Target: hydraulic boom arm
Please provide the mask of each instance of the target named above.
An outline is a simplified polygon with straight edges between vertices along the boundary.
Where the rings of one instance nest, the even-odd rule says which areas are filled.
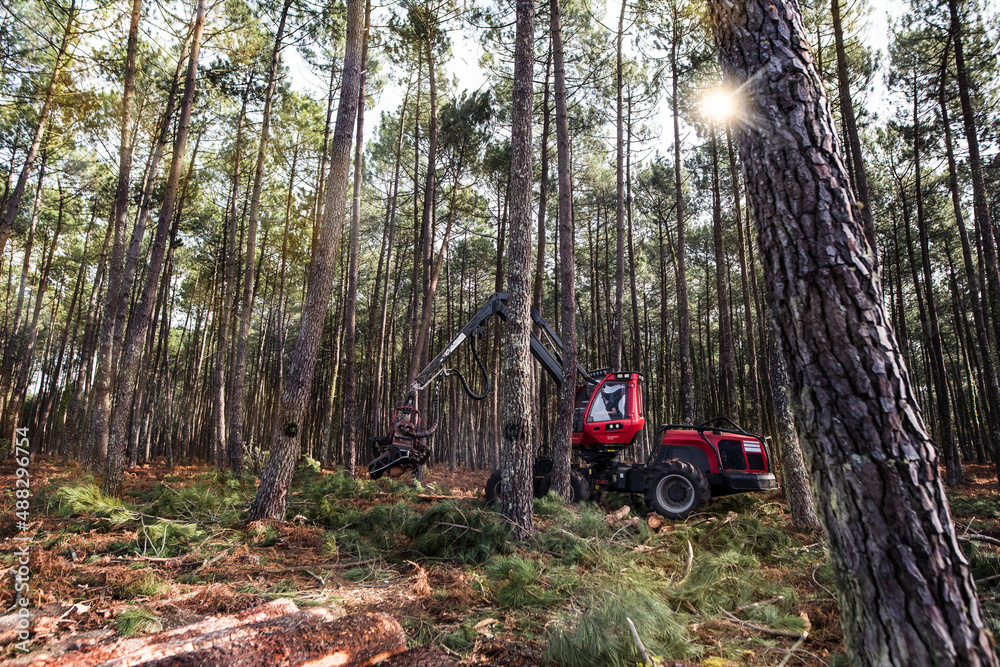
[[[471,398],[478,400],[486,397],[490,389],[490,379],[475,347],[475,340],[485,334],[484,323],[495,315],[506,322],[509,315],[506,292],[494,293],[446,347],[420,372],[407,390],[404,405],[395,410],[390,434],[374,440],[375,457],[368,465],[371,477],[376,478],[387,472],[394,476],[398,476],[423,464],[429,456],[429,449],[419,441],[432,433],[436,428],[438,403],[435,399],[435,424],[427,431],[419,432],[419,414],[414,407],[417,392],[425,389],[438,378],[454,374],[459,376],[465,390]],[[530,352],[557,383],[561,384],[563,366],[562,343],[559,337],[535,308],[531,308],[531,318],[538,331],[533,326],[530,336]],[[480,394],[474,393],[465,378],[457,369],[448,368],[444,364],[461,346],[467,339],[480,371],[486,379],[486,385]],[[592,376],[577,363],[577,371],[586,380]]]
[[[491,296],[486,303],[446,347],[420,372],[406,393],[408,397],[425,388],[442,372],[443,364],[463,343],[466,339],[481,337],[485,332],[483,324],[495,315],[504,321],[508,320],[507,295],[504,291]],[[559,384],[562,380],[562,341],[540,313],[532,306],[531,311],[532,322],[540,329],[540,335],[532,330],[530,336],[530,349],[533,356]],[[591,376],[577,363],[578,372],[586,379]],[[447,375],[454,370],[445,368],[443,372]]]

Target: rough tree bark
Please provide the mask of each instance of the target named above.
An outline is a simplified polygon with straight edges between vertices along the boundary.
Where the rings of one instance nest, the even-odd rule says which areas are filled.
[[[889,319],[839,147],[823,85],[814,66],[797,5],[793,0],[719,0],[707,3],[723,70],[733,86],[744,86],[745,122],[739,128],[740,152],[758,228],[769,299],[789,377],[806,459],[826,534],[838,588],[845,641],[853,665],[997,664],[967,563],[959,547],[949,513],[934,446],[927,435]]]
[[[559,262],[560,280],[560,335],[563,345],[562,370],[553,453],[554,465],[551,488],[565,498],[570,498],[571,441],[577,370],[577,343],[575,313],[575,268],[574,245],[575,232],[573,219],[571,173],[565,69],[561,25],[561,9],[559,0],[550,0],[550,27],[553,53],[557,151]]]
[[[534,455],[531,439],[531,361],[529,348],[531,287],[530,278],[532,203],[532,133],[534,13],[533,0],[517,0],[512,104],[510,211],[510,241],[506,279],[509,313],[504,344],[500,463],[502,494],[502,515],[512,524],[517,540],[533,536],[532,460]]]
[[[330,153],[330,169],[327,181],[322,223],[317,235],[302,312],[300,329],[291,361],[288,377],[272,427],[270,454],[250,514],[250,520],[283,519],[293,469],[300,450],[301,427],[310,393],[320,341],[337,267],[336,261],[343,230],[353,131],[359,100],[364,34],[364,0],[348,0],[346,45],[340,100]]]

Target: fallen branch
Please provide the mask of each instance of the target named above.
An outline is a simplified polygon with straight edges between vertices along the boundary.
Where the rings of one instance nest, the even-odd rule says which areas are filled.
[[[220,560],[225,556],[231,551],[233,547],[228,547],[219,552],[217,555],[208,560],[202,562],[194,572],[198,572],[214,564]]]
[[[991,544],[996,546],[1000,546],[1000,540],[980,534],[973,533],[968,535],[958,536],[959,541],[977,541]]]
[[[779,664],[778,667],[784,667],[792,656],[794,652],[798,649],[808,636],[808,631],[804,631],[794,645],[790,648],[785,656]]]
[[[432,501],[450,499],[470,499],[464,496],[452,495],[421,494],[415,494],[414,497],[419,500],[424,501]]]
[[[726,518],[711,528],[701,539],[698,544],[700,547],[712,536],[720,530],[723,526],[736,519],[738,515],[734,512],[729,512]]]
[[[773,603],[784,599],[784,596],[780,595],[760,602],[752,603],[740,606],[736,608],[735,612],[739,613],[746,610]]]
[[[639,637],[633,622],[628,616],[626,620],[634,640],[637,645],[646,665],[650,665],[652,664],[646,650]]]
[[[470,526],[464,525],[445,522],[435,522],[435,525],[452,527],[465,530],[472,531],[478,533],[482,533],[482,530],[474,528]]]
[[[752,629],[758,631],[773,635],[798,639],[806,636],[809,632],[798,633],[774,629],[756,625],[740,619],[723,609],[722,612],[729,620]]]

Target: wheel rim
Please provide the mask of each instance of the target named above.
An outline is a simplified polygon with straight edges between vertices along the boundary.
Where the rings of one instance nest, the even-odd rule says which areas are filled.
[[[669,474],[660,479],[656,487],[656,497],[661,506],[666,510],[673,513],[682,513],[691,509],[695,502],[695,490],[693,484],[684,476],[673,474]]]

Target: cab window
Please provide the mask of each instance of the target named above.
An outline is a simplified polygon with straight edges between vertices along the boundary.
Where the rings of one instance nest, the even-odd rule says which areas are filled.
[[[623,420],[628,412],[628,382],[605,382],[595,394],[587,419],[588,422],[602,422]]]
[[[589,401],[595,390],[597,385],[597,381],[590,381],[578,388],[575,399],[575,404],[573,426],[574,432],[582,432],[584,423],[584,415]]]

